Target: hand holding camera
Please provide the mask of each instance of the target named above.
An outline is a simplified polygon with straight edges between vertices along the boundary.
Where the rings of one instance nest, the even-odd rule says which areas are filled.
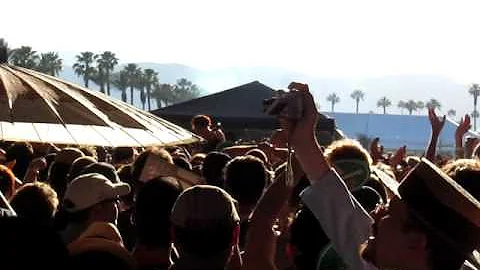
[[[316,123],[318,118],[318,112],[315,106],[313,97],[309,91],[309,88],[307,84],[292,82],[288,87],[289,91],[272,98],[264,101],[264,111],[268,114],[277,117],[281,124],[283,129],[289,134],[288,139],[293,146],[308,137],[313,137]]]

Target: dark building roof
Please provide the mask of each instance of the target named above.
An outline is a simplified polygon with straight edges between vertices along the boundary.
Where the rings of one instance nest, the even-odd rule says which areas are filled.
[[[249,124],[255,126],[259,126],[270,125],[274,123],[274,119],[263,112],[262,101],[273,96],[275,90],[257,81],[256,81],[209,95],[152,111],[153,114],[160,116],[172,121],[181,122],[189,121],[193,115],[204,114],[211,116],[216,120],[226,123],[234,123],[236,126],[248,128]]]
[[[379,137],[382,145],[388,149],[395,149],[407,144],[407,150],[415,150],[419,151],[424,150],[430,139],[431,127],[427,115],[406,115],[372,114],[334,113],[325,112],[325,114],[335,119],[337,127],[349,138],[358,138],[359,134],[372,138]],[[438,147],[442,150],[452,151],[455,146],[454,136],[458,123],[448,118],[440,135],[438,143]],[[467,135],[477,136],[473,131]]]

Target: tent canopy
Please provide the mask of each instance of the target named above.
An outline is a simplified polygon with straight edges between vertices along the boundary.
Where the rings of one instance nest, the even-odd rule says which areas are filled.
[[[275,119],[267,115],[263,112],[263,100],[270,98],[275,94],[275,90],[257,81],[243,85],[202,97],[152,111],[153,114],[163,117],[168,120],[178,123],[184,126],[188,126],[192,117],[199,114],[204,114],[212,117],[217,121],[222,122],[222,125],[228,128],[273,128],[275,124]]]

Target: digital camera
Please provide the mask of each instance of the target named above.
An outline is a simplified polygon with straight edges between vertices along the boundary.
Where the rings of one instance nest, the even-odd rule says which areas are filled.
[[[272,116],[280,116],[292,120],[297,120],[303,117],[303,98],[300,92],[296,91],[286,92],[282,90],[279,90],[279,95],[263,101],[263,108],[265,113]]]

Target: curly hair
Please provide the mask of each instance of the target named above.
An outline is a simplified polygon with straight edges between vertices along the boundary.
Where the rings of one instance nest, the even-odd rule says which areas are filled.
[[[369,154],[367,150],[356,140],[348,139],[343,139],[332,142],[325,150],[324,154],[329,162],[333,163],[335,161],[342,159],[358,159],[364,161],[370,165],[372,164],[372,159]]]

